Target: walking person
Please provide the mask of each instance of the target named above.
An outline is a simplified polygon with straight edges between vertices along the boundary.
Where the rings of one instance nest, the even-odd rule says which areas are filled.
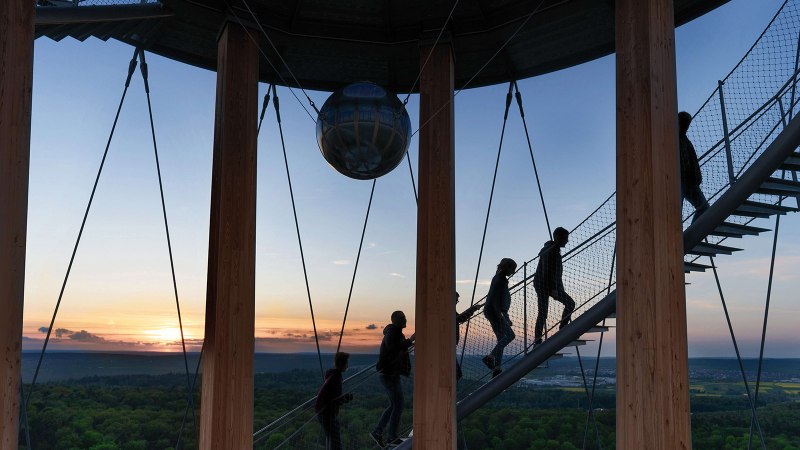
[[[491,282],[484,307],[484,315],[489,322],[497,340],[496,345],[490,353],[481,360],[493,371],[492,378],[502,372],[502,361],[504,348],[516,337],[511,327],[512,323],[508,314],[511,302],[508,279],[516,270],[517,264],[512,258],[503,258],[498,265],[496,273]]]
[[[341,405],[347,403],[353,399],[352,393],[342,394],[343,373],[348,369],[350,354],[345,352],[337,352],[334,357],[334,368],[330,369],[326,372],[324,382],[319,391],[315,404],[315,411],[323,429],[326,439],[326,450],[342,450],[342,446],[340,430],[340,425],[338,419],[339,409]]]
[[[707,200],[700,187],[702,180],[702,174],[695,149],[687,134],[688,129],[692,121],[692,116],[687,112],[683,111],[678,114],[679,142],[681,184],[681,201],[686,200],[696,209],[693,218],[692,223],[708,209],[709,205]]]
[[[409,377],[411,370],[409,349],[413,342],[413,334],[410,339],[406,339],[402,331],[407,325],[406,315],[401,311],[394,311],[391,316],[391,323],[386,326],[383,332],[384,336],[381,344],[379,356],[376,368],[380,374],[379,378],[386,391],[390,404],[383,412],[375,428],[370,434],[379,446],[392,445],[399,445],[402,441],[397,434],[403,408],[404,398],[401,380],[401,376]],[[386,440],[382,439],[385,428],[388,432]]]
[[[559,330],[567,325],[575,308],[575,302],[565,291],[562,280],[563,263],[560,251],[568,242],[569,232],[561,227],[554,229],[553,240],[546,242],[539,253],[539,258],[533,282],[538,302],[538,309],[535,330],[534,346],[541,343],[548,312],[549,301],[550,297],[564,305]]]

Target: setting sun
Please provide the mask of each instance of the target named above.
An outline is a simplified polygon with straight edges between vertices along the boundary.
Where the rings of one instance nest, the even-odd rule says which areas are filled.
[[[181,332],[179,328],[175,327],[167,327],[147,331],[143,333],[153,341],[164,342],[173,342],[180,341],[181,337]],[[184,330],[184,336],[187,340],[189,337],[188,333]]]

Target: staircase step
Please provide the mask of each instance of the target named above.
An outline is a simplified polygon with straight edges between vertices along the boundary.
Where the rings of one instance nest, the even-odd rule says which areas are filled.
[[[602,326],[598,325],[591,328],[583,334],[605,332],[609,331],[610,326]]]
[[[736,215],[757,218],[767,218],[776,214],[785,214],[789,212],[797,211],[795,208],[773,204],[763,203],[748,200],[744,202],[738,207],[734,213]]]
[[[607,316],[607,319],[616,319],[617,315],[616,316],[616,312],[613,312]]]
[[[794,153],[787,158],[787,159],[783,164],[781,168],[788,171],[800,171],[800,153]]]
[[[800,194],[800,182],[772,177],[770,177],[758,188],[757,192],[762,194],[792,196]]]
[[[718,254],[722,254],[731,255],[734,251],[739,251],[742,249],[704,242],[702,242],[693,247],[688,253],[700,256],[715,256]]]
[[[581,346],[585,346],[588,341],[589,340],[577,339],[568,344],[566,347],[572,347]]]
[[[745,235],[752,235],[754,236],[764,232],[769,231],[768,229],[757,227],[728,222],[724,222],[716,228],[711,234],[715,236],[726,237],[740,238]]]
[[[705,265],[694,262],[690,262],[684,261],[684,273],[697,272],[703,272],[707,269],[711,269],[711,266]]]

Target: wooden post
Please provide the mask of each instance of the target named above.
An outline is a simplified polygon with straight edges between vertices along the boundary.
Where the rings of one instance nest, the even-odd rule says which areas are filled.
[[[258,65],[257,47],[239,24],[228,23],[224,27],[218,43],[217,91],[213,163],[206,313],[202,387],[200,448],[207,450],[227,449],[236,450],[252,449],[253,421],[253,376],[255,272],[256,174],[256,156]]]
[[[677,103],[674,40],[673,0],[616,0],[617,122],[617,175],[618,277],[617,318],[617,448],[621,450],[678,450],[691,448],[688,384],[687,341],[677,135]]]
[[[415,329],[416,333],[414,399],[414,448],[418,450],[437,449],[454,449],[456,442],[455,397],[455,223],[454,121],[453,94],[454,83],[452,50],[449,44],[440,44],[433,48],[424,46],[421,50],[421,68],[430,51],[431,56],[421,75],[420,90],[419,186]]]
[[[33,1],[23,0],[0,0],[0,312],[0,400],[0,450],[17,450],[20,406],[21,349],[24,293],[30,145],[33,66],[34,18]]]

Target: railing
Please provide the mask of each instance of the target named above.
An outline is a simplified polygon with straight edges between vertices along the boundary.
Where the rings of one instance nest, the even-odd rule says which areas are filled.
[[[786,2],[744,57],[722,81],[695,115],[688,134],[700,155],[703,177],[702,189],[711,204],[719,198],[769,145],[799,108],[800,95],[797,91],[800,29],[800,0]],[[571,244],[565,249],[562,281],[566,290],[576,302],[573,318],[582,314],[612,290],[616,281],[614,258],[616,239],[616,197],[614,193],[570,233]],[[513,307],[509,312],[517,338],[505,348],[504,366],[511,366],[531,349],[538,306],[531,281],[538,261],[534,258],[522,264],[510,281]],[[458,386],[458,398],[462,399],[488,380],[490,373],[480,360],[494,345],[495,339],[488,322],[478,311],[467,324],[462,325],[461,334],[466,343],[458,348],[464,376]],[[289,414],[257,435],[257,448],[324,448],[319,426],[307,409],[303,413]],[[345,448],[370,448],[368,433],[381,410],[377,408],[369,419],[341,416]],[[358,394],[381,389],[372,370],[365,370],[348,380],[344,390]],[[553,333],[560,321],[562,305],[550,299],[547,314],[546,333]],[[778,197],[755,193],[750,199],[765,203],[775,203]],[[687,227],[694,210],[690,205],[683,205],[682,216]],[[410,404],[403,422],[410,427]],[[717,243],[725,238],[710,236],[708,242]],[[748,219],[732,217],[731,221],[745,223]],[[273,439],[280,432],[284,440]]]

